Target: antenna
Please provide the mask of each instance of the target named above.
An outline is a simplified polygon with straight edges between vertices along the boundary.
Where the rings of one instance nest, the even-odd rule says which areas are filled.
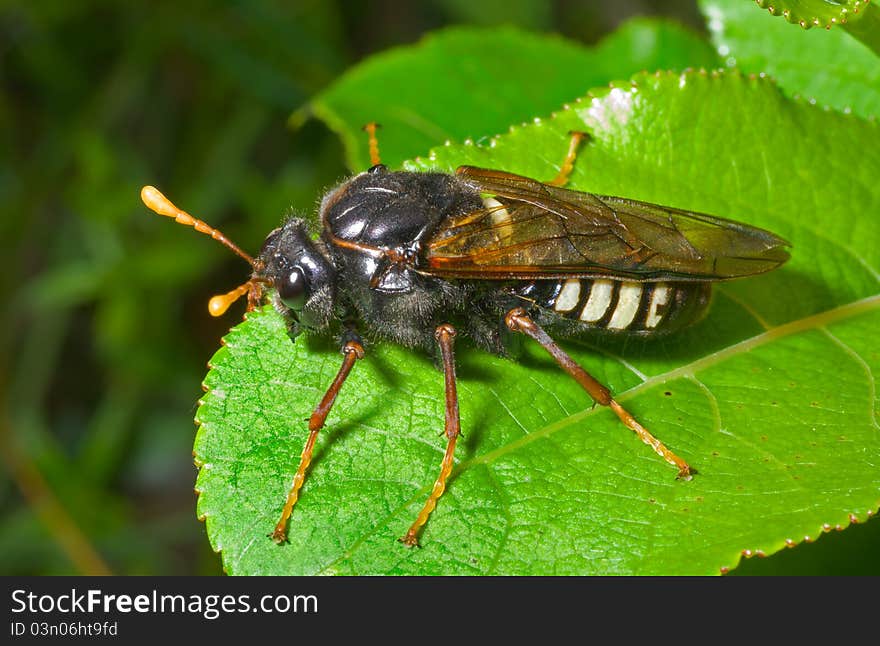
[[[209,235],[241,257],[253,266],[254,262],[253,258],[242,250],[218,230],[211,227],[206,223],[179,209],[156,188],[152,186],[144,186],[141,190],[141,199],[148,208],[161,215],[174,218],[176,222],[187,226],[191,226],[201,233]]]
[[[217,317],[222,316],[234,302],[250,291],[255,282],[250,280],[227,293],[215,295],[209,300],[208,307],[209,312],[212,316]],[[251,305],[252,298],[249,295],[248,304],[248,312],[254,308]]]
[[[371,122],[365,125],[361,128],[368,133],[369,153],[372,167],[381,164],[378,142],[376,135],[376,131],[381,125],[374,122]]]
[[[221,232],[177,207],[153,186],[144,186],[141,190],[141,198],[145,205],[157,214],[174,218],[177,223],[192,227],[201,233],[208,235],[222,244],[249,263],[253,267],[255,263],[253,258],[230,240]],[[208,305],[209,313],[216,317],[223,315],[231,305],[243,295],[248,294],[248,311],[253,310],[261,298],[261,289],[258,281],[253,278],[226,294],[218,295],[211,298]]]

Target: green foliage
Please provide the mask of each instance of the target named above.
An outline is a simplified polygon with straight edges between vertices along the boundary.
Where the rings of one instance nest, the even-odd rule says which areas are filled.
[[[625,573],[708,574],[735,567],[742,554],[768,554],[854,520],[866,520],[878,507],[880,438],[874,377],[880,357],[869,339],[880,320],[878,222],[869,216],[880,204],[873,180],[880,168],[880,131],[875,124],[785,99],[769,81],[728,73],[642,74],[574,101],[551,117],[470,143],[442,146],[403,167],[452,169],[461,163],[500,168],[541,178],[555,175],[571,129],[588,130],[593,137],[581,154],[570,185],[581,190],[620,195],[731,217],[772,229],[793,242],[793,260],[779,272],[720,286],[708,318],[678,337],[660,342],[567,343],[570,351],[660,437],[701,471],[692,482],[676,482],[670,467],[637,441],[606,409],[590,408],[587,396],[534,347],[519,364],[461,348],[461,408],[465,438],[450,487],[427,526],[421,550],[407,550],[396,542],[418,511],[436,474],[442,449],[442,378],[425,357],[388,345],[373,347],[342,390],[292,521],[289,546],[276,547],[265,535],[274,525],[305,437],[305,419],[339,366],[340,356],[323,344],[287,341],[280,318],[268,310],[233,329],[213,361],[198,419],[199,513],[207,519],[209,535],[230,573]],[[340,120],[336,125],[353,142],[361,123]],[[423,49],[431,57],[443,35]],[[865,151],[854,164],[852,149]]]
[[[804,97],[840,110],[847,110],[864,117],[880,114],[880,24],[876,23],[880,10],[875,6],[862,7],[858,24],[872,26],[865,32],[851,33],[840,28],[803,30],[780,19],[774,19],[751,3],[738,0],[700,0],[701,7],[707,17],[707,23],[720,55],[729,65],[751,73],[766,73],[776,80],[787,95]],[[825,2],[814,2],[814,7],[842,11],[843,5]],[[773,2],[774,7],[780,10],[786,3]],[[820,14],[826,19],[830,20],[828,14]]]
[[[873,30],[878,26],[878,17],[880,13],[870,6],[870,0],[834,0],[830,2],[826,0],[756,0],[758,6],[767,9],[773,16],[783,16],[788,22],[797,24],[806,29],[820,26],[829,29],[836,26],[844,27],[876,51],[880,45],[880,39]]]
[[[309,104],[308,109],[293,116],[297,122],[308,112],[322,119],[343,139],[351,169],[363,169],[370,163],[364,134],[350,125],[381,121],[382,161],[393,167],[445,140],[462,141],[502,132],[512,123],[518,123],[546,114],[594,87],[642,70],[683,69],[687,67],[713,67],[718,63],[710,47],[695,35],[675,24],[639,20],[630,22],[594,48],[587,48],[559,37],[536,35],[511,27],[488,31],[472,28],[451,29],[428,36],[417,47],[404,47],[385,52],[350,70]]]

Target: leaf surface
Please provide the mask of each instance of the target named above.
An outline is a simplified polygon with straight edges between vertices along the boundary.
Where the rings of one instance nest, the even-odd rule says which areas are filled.
[[[880,195],[875,182],[880,166],[880,133],[876,124],[786,99],[771,82],[735,74],[660,73],[598,91],[553,116],[475,145],[443,145],[405,167],[451,169],[460,164],[494,167],[546,179],[556,174],[571,129],[587,130],[593,138],[582,150],[571,182],[573,188],[640,199],[725,216],[770,229],[792,241],[792,261],[774,273],[719,285],[707,318],[668,340],[565,342],[564,346],[655,434],[700,471],[691,482],[676,481],[672,470],[602,407],[592,408],[588,397],[532,345],[520,363],[496,358],[459,344],[462,431],[453,479],[422,535],[422,549],[410,550],[397,543],[425,500],[442,457],[443,377],[425,356],[388,344],[372,347],[347,382],[332,413],[292,520],[289,545],[277,547],[269,539],[306,436],[306,418],[339,367],[340,354],[315,338],[289,343],[279,316],[270,311],[256,312],[229,333],[206,378],[196,446],[200,514],[230,574],[712,574],[735,566],[743,554],[767,554],[875,513],[880,502],[880,405],[875,382],[880,354],[874,341],[880,320]]]
[[[848,10],[848,31],[836,26],[829,29],[803,29],[780,18],[774,18],[753,3],[736,0],[700,0],[700,6],[721,59],[729,66],[751,73],[767,73],[779,83],[785,93],[791,96],[800,96],[842,111],[851,111],[866,118],[880,113],[880,8],[860,2],[838,4],[821,1],[805,2],[772,3],[777,13],[787,9],[791,21],[805,20],[812,25],[811,16],[817,17],[822,25],[829,24],[833,16],[839,25],[840,12],[848,5],[861,6],[860,18],[853,19],[852,6]]]
[[[359,128],[372,121],[379,121],[382,161],[392,167],[446,140],[463,141],[500,133],[509,126],[548,113],[592,88],[646,70],[712,67],[718,64],[712,48],[703,40],[676,24],[636,19],[628,23],[592,49],[557,36],[537,35],[512,27],[498,29],[452,28],[431,34],[417,45],[397,48],[375,56],[351,70],[313,100],[306,110],[293,116],[295,121],[310,113],[319,117],[342,137],[351,169],[364,169],[370,165],[366,138]]]

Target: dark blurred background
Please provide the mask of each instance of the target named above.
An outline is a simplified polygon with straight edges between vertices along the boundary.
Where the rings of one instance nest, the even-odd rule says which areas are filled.
[[[662,14],[703,32],[703,23],[694,2],[594,2],[523,0],[433,0],[415,3],[254,0],[227,3],[84,0],[77,2],[5,2],[0,10],[0,190],[4,310],[0,354],[0,447],[4,471],[0,477],[0,574],[219,574],[220,566],[195,515],[191,451],[195,428],[191,423],[207,361],[238,314],[212,320],[206,311],[207,298],[241,283],[249,268],[225,249],[149,212],[137,197],[142,184],[159,185],[177,204],[217,226],[246,250],[255,251],[289,206],[310,214],[323,191],[346,174],[340,142],[321,124],[312,121],[294,130],[287,125],[288,116],[357,61],[389,47],[417,41],[425,32],[452,24],[515,24],[539,31],[553,31],[591,45],[630,17]],[[784,571],[797,551],[746,566],[745,571]],[[817,567],[839,567],[832,547],[812,557]],[[859,527],[850,540],[869,540]]]

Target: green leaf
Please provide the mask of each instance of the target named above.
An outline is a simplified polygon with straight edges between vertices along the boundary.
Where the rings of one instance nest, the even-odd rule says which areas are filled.
[[[360,127],[376,120],[384,126],[380,133],[383,162],[393,167],[445,140],[461,141],[502,132],[509,126],[549,112],[581,95],[590,88],[644,70],[714,67],[718,62],[708,44],[676,24],[635,19],[594,48],[587,48],[557,36],[537,35],[511,27],[496,29],[452,28],[429,35],[417,45],[397,48],[373,57],[350,71],[312,101],[306,111],[294,114],[295,122],[312,113],[323,120],[342,137],[351,169],[361,169],[370,166],[366,137]]]
[[[442,146],[405,167],[451,169],[460,164],[478,164],[549,179],[556,173],[571,129],[588,130],[593,137],[580,154],[570,186],[717,214],[768,228],[792,241],[792,261],[764,276],[718,285],[710,313],[698,325],[668,340],[565,342],[572,355],[615,393],[620,402],[701,472],[690,482],[676,481],[672,470],[602,407],[592,408],[588,397],[532,344],[521,362],[496,358],[460,344],[458,354],[463,431],[452,479],[422,535],[422,549],[410,550],[396,542],[416,516],[438,471],[443,445],[443,378],[427,358],[387,343],[370,347],[339,395],[290,525],[290,544],[278,547],[265,537],[275,524],[306,436],[306,418],[341,364],[334,348],[313,338],[289,343],[280,317],[266,308],[232,330],[213,359],[197,420],[198,508],[228,573],[452,574],[710,574],[735,567],[743,554],[770,554],[832,528],[867,519],[880,505],[880,405],[874,375],[880,367],[880,353],[874,340],[880,320],[879,190],[880,130],[874,123],[785,99],[772,83],[735,74],[659,73],[599,91],[550,117],[477,145]]]
[[[838,28],[805,30],[793,27],[780,19],[775,20],[752,4],[738,0],[700,0],[700,5],[719,53],[728,65],[752,73],[766,73],[772,76],[788,96],[802,96],[843,111],[851,111],[865,117],[880,114],[880,27],[877,23],[879,12],[875,6],[861,7],[861,19],[853,22],[850,10],[849,33]],[[811,8],[824,7],[829,11],[842,11],[840,3],[810,2]],[[787,4],[805,4],[773,2],[774,8],[781,12]],[[862,33],[863,28],[867,30],[862,42],[852,32]],[[792,8],[789,17],[803,17]],[[822,14],[821,20],[830,20],[829,14]]]
[[[758,6],[768,11],[771,15],[784,17],[789,23],[797,24],[806,29],[821,26],[828,30],[836,26],[842,27],[875,51],[880,54],[880,35],[876,31],[880,17],[880,12],[870,5],[870,0],[787,0],[755,0]]]
[[[869,1],[861,0],[798,0],[756,0],[756,4],[774,16],[782,16],[790,23],[797,24],[806,29],[819,26],[829,29],[834,26],[847,24],[851,21],[856,22],[863,18],[869,7]]]

